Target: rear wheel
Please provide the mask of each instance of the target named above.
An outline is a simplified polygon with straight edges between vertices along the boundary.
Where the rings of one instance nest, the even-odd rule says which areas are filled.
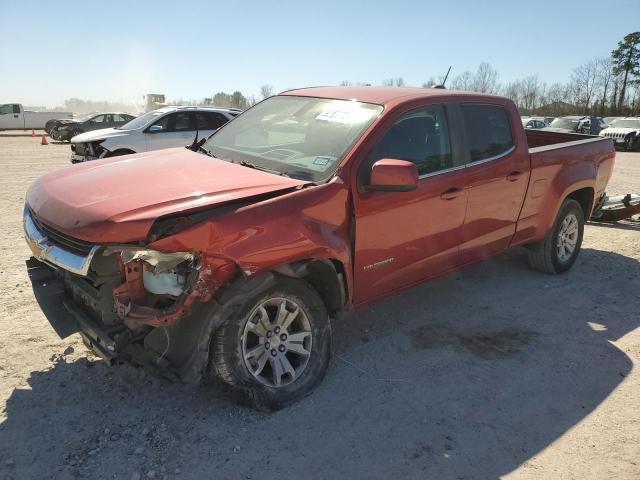
[[[570,269],[579,254],[583,237],[585,217],[581,205],[573,199],[566,199],[561,206],[552,229],[544,240],[538,244],[529,247],[529,260],[532,267],[545,273],[554,274],[562,273]]]
[[[330,326],[326,308],[317,293],[304,281],[284,277],[278,279],[277,283],[252,294],[235,313],[213,334],[211,350],[211,365],[213,373],[227,383],[235,387],[252,406],[261,410],[278,410],[302,398],[311,392],[323,378],[329,363],[330,351]]]

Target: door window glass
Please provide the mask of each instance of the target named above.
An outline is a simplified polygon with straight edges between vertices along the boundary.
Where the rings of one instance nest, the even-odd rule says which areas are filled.
[[[166,115],[159,119],[155,121],[152,125],[153,126],[160,126],[162,130],[160,131],[164,132],[171,131],[170,129],[172,121],[175,116],[175,114],[169,114],[171,115]]]
[[[175,114],[175,131],[188,131],[193,129],[190,126],[191,112],[179,112]]]
[[[444,106],[438,105],[412,111],[402,116],[387,132],[373,149],[368,164],[370,165],[383,158],[397,159],[410,161],[416,164],[419,176],[453,167],[453,162]]]
[[[465,126],[471,163],[480,161],[503,154],[510,150],[514,146],[508,114],[506,110],[500,106],[476,104],[464,104],[461,108]]]

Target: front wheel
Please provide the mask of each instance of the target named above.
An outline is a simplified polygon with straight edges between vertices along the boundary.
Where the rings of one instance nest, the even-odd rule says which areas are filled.
[[[211,371],[224,381],[237,388],[253,407],[262,410],[276,410],[291,404],[309,394],[324,377],[329,363],[331,335],[329,319],[326,309],[320,297],[307,282],[287,277],[278,277],[274,285],[264,287],[253,293],[240,307],[213,335],[211,349]]]
[[[552,229],[541,243],[529,246],[529,260],[532,267],[543,272],[551,274],[558,274],[569,270],[576,260],[580,250],[583,237],[585,218],[581,205],[573,199],[566,199],[560,208]]]

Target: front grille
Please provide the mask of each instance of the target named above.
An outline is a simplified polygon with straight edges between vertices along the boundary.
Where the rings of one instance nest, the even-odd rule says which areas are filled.
[[[624,138],[626,134],[622,133],[611,133],[607,132],[604,134],[606,137],[615,138]]]
[[[80,240],[75,239],[55,230],[38,219],[32,214],[32,219],[38,229],[43,233],[44,233],[49,241],[70,252],[80,255],[85,256],[89,254],[94,245]]]

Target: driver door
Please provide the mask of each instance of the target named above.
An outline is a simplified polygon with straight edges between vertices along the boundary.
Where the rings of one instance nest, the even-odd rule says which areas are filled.
[[[407,160],[416,164],[419,177],[417,189],[407,192],[367,191],[361,188],[354,197],[355,221],[354,303],[359,304],[393,292],[454,268],[457,262],[467,201],[467,191],[464,187],[464,169],[465,160],[458,136],[457,115],[447,115],[446,105],[432,105],[412,110],[401,115],[387,130],[373,148],[359,169],[359,183],[366,185],[372,164],[383,158]]]
[[[20,106],[19,104],[5,104],[0,106],[0,128],[13,129],[21,129],[25,127],[24,122],[23,115],[21,115]]]

